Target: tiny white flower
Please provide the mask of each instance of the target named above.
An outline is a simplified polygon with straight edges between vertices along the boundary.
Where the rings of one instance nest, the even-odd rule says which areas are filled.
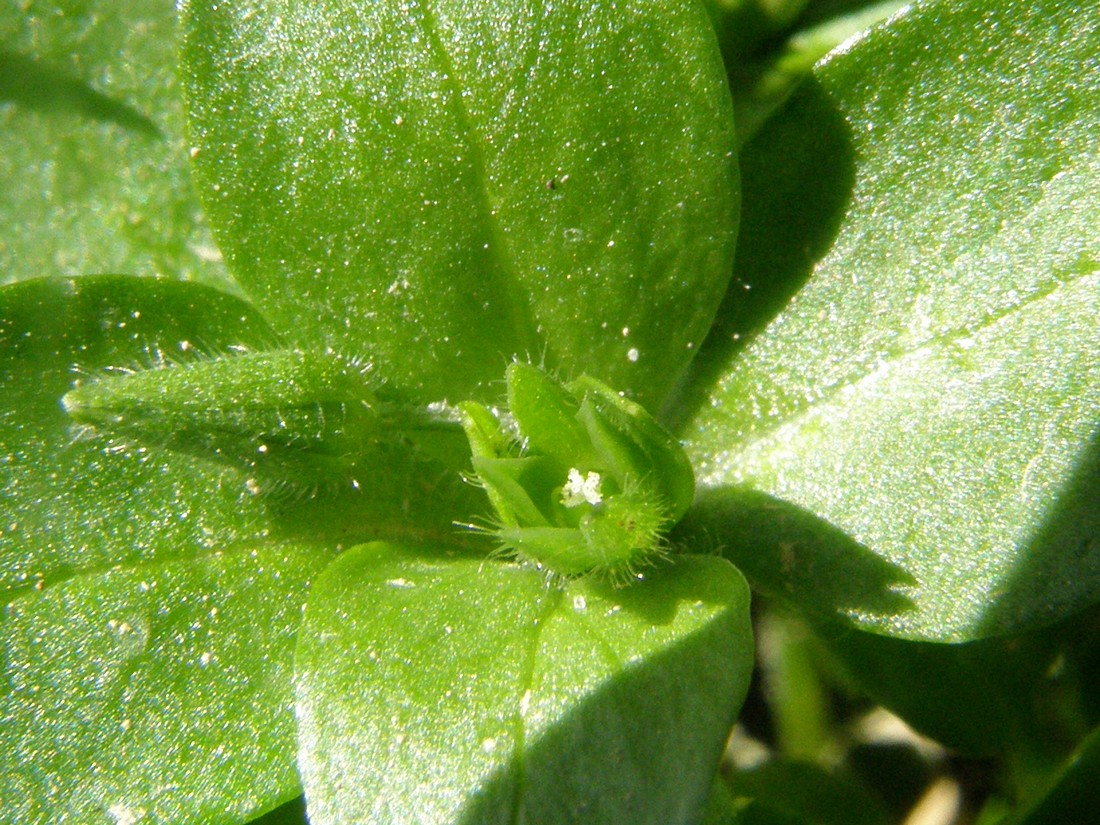
[[[595,472],[589,472],[584,476],[577,468],[571,468],[568,475],[568,479],[562,490],[562,503],[569,509],[585,503],[592,505],[600,504],[602,500],[601,484],[602,480],[601,475]]]

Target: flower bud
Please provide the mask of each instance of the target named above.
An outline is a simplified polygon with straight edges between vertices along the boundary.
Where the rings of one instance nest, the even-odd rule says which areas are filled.
[[[78,385],[63,398],[62,405],[74,421],[123,444],[185,452],[230,464],[254,476],[261,489],[272,485],[311,488],[322,485],[353,483],[366,458],[379,444],[404,442],[412,432],[449,428],[457,433],[457,424],[442,420],[430,410],[404,404],[373,375],[369,364],[329,352],[313,352],[288,349],[240,354],[110,374]]]
[[[471,448],[476,476],[486,490],[499,522],[494,534],[506,549],[555,573],[568,576],[600,572],[617,581],[628,579],[639,567],[661,553],[664,533],[684,514],[694,495],[692,468],[678,443],[642,408],[593,378],[582,377],[563,386],[532,365],[512,364],[507,373],[509,414],[495,414],[475,402],[459,406]]]

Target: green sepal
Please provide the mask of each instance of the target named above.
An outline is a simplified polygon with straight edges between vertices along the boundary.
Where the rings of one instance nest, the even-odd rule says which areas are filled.
[[[556,526],[505,526],[496,531],[495,535],[504,547],[522,557],[535,560],[542,566],[560,575],[577,576],[596,570],[607,572],[613,581],[624,581],[634,572],[641,556],[650,556],[661,551],[662,532],[668,523],[664,509],[644,496],[618,495],[609,498],[602,506],[584,514],[576,527]]]
[[[694,497],[694,475],[690,462],[676,440],[653,419],[643,407],[615,392],[598,380],[583,376],[568,385],[571,391],[584,399],[577,415],[584,425],[589,439],[603,466],[614,476],[631,479],[635,483],[664,498],[671,521],[678,521],[691,505]]]
[[[506,456],[513,452],[513,439],[502,428],[500,422],[489,409],[476,402],[463,402],[457,406],[459,417],[468,440],[471,452],[474,457],[496,458]]]
[[[474,455],[472,461],[477,477],[486,490],[502,524],[509,527],[549,525],[550,519],[535,503],[530,491],[535,490],[546,492],[546,463],[541,457],[505,459],[497,459]],[[535,495],[538,500],[546,500],[545,496]]]
[[[654,556],[663,554],[663,532],[671,523],[663,502],[647,495],[632,493],[610,496],[605,503],[589,512],[581,521],[580,528],[592,556],[598,559],[599,566],[615,574],[628,574],[633,572],[634,563],[640,555]]]
[[[684,514],[694,495],[692,470],[678,443],[638,405],[596,380],[584,376],[564,386],[536,367],[516,363],[507,369],[510,420],[472,402],[459,407],[471,448],[475,473],[493,505],[497,521],[495,536],[506,550],[549,571],[569,577],[599,571],[614,581],[627,581],[639,567],[664,553],[664,533]]]
[[[539,368],[514,362],[507,368],[506,377],[509,409],[528,452],[549,456],[560,465],[563,474],[571,467],[594,467],[597,461],[589,435],[578,417],[580,405],[576,397]]]
[[[538,565],[564,576],[579,576],[590,571],[593,567],[590,550],[580,531],[574,528],[549,526],[503,528],[495,534],[503,547],[520,557],[537,561]]]

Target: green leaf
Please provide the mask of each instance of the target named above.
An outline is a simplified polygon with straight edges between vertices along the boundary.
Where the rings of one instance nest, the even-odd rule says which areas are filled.
[[[974,757],[1003,756],[1035,749],[1042,733],[1054,739],[1056,734],[1048,719],[1055,714],[1036,714],[1035,696],[1050,692],[1051,686],[1045,676],[1064,652],[1045,638],[1045,645],[1022,639],[985,639],[965,644],[949,645],[913,641],[846,629],[830,628],[822,635],[826,648],[856,689],[889,708],[914,728],[954,751]]]
[[[727,733],[747,688],[752,659],[747,590],[740,575],[722,559],[684,555],[629,588],[613,589],[589,579],[557,588],[533,569],[491,562],[429,558],[427,549],[374,544],[347,551],[326,572],[311,591],[296,660],[302,772],[313,825],[382,821],[431,823],[488,822],[687,823],[700,820]]]
[[[176,76],[176,16],[173,0],[126,0],[109,3],[80,0],[39,0],[0,5],[0,188],[0,283],[51,275],[72,276],[108,272],[168,276],[229,287],[228,275],[200,214],[188,164],[179,88]]]
[[[811,762],[774,760],[752,768],[734,771],[725,777],[734,798],[753,799],[752,808],[743,812],[733,821],[739,824],[776,821],[820,825],[887,825],[890,821],[883,803],[859,781],[840,772],[830,772]]]
[[[808,77],[815,62],[845,41],[899,10],[905,4],[904,0],[838,0],[834,2],[808,2],[800,0],[706,0],[704,4],[712,16],[729,75],[739,142],[743,144],[752,137],[798,85]]]
[[[1100,612],[1096,607],[1051,626],[1019,636],[986,638],[963,644],[942,644],[898,639],[833,624],[813,626],[817,661],[828,661],[831,673],[842,676],[847,687],[874,700],[905,720],[908,725],[955,753],[976,758],[999,758],[1013,763],[1018,787],[1020,775],[1045,772],[1065,756],[1066,749],[1086,736],[1097,718],[1094,702],[1096,679],[1096,620]]]
[[[461,426],[449,412],[408,404],[388,390],[372,372],[371,365],[328,352],[277,349],[163,366],[85,382],[65,395],[61,404],[75,421],[116,437],[224,461],[253,475],[257,490],[284,486],[328,492],[334,487],[362,487],[360,479],[376,476],[385,457],[402,446],[436,449],[458,468],[470,456]]]
[[[1100,267],[1096,199],[1100,157],[1100,77],[1093,62],[1100,17],[1096,11],[1013,2],[992,4],[924,3],[829,59],[744,154],[746,213],[736,272],[742,298],[728,305],[695,378],[714,389],[685,429],[701,486],[710,490],[699,519],[755,578],[806,610],[842,614],[868,630],[918,639],[958,641],[1019,631],[1055,620],[1100,598],[1100,457],[1096,437],[1100,406]],[[772,534],[758,542],[740,525],[735,544],[721,534],[725,520],[737,521],[740,500],[781,500],[779,517],[761,506],[754,520]],[[802,512],[832,525],[805,533]],[[865,585],[849,578],[870,571]]]
[[[124,103],[98,92],[87,84],[75,79],[32,58],[0,49],[0,100],[46,111],[61,111],[95,120],[110,122],[150,137],[163,137],[155,124],[139,112]]]
[[[272,340],[271,332],[242,301],[196,285],[117,277],[29,280],[0,289],[0,486],[5,495],[4,523],[0,533],[0,570],[7,609],[2,632],[8,689],[3,709],[9,763],[1,796],[26,806],[18,821],[55,822],[65,815],[82,822],[107,811],[187,812],[196,821],[215,810],[236,811],[238,820],[296,792],[291,762],[293,729],[286,714],[288,657],[307,578],[330,554],[326,551],[266,550],[262,558],[248,554],[270,530],[266,510],[246,489],[243,478],[203,463],[126,443],[78,439],[59,402],[78,376],[190,357],[206,349],[259,346]],[[204,652],[222,666],[197,673]],[[271,773],[263,784],[254,784],[251,766]],[[226,713],[236,717],[232,726],[220,724]],[[244,546],[222,560],[216,554]]]
[[[196,353],[263,346],[273,334],[243,302],[209,288],[178,282],[116,277],[30,280],[0,288],[0,486],[5,500],[0,545],[4,614],[0,635],[5,672],[1,699],[5,746],[0,769],[0,797],[16,807],[13,821],[39,823],[137,818],[203,823],[241,821],[299,792],[293,768],[294,730],[290,713],[290,656],[308,581],[334,554],[321,531],[311,532],[309,545],[275,543],[273,537],[287,532],[267,502],[249,492],[244,476],[164,449],[77,435],[59,402],[76,378],[196,357]]]
[[[1100,803],[1100,790],[1095,779],[1100,771],[1100,727],[1092,732],[1065,763],[1037,797],[1029,800],[1015,814],[1003,819],[1003,825],[1055,825],[1068,822],[1085,822],[1094,817]]]
[[[413,2],[332,0],[323,10],[286,2],[246,5],[186,2],[184,62],[200,189],[231,270],[276,325],[307,342],[377,359],[381,372],[422,400],[491,399],[507,360],[538,358],[566,376],[586,371],[656,407],[674,384],[709,325],[729,275],[738,204],[731,104],[712,30],[701,6],[676,0],[609,5],[574,2],[549,6],[524,0]]]
[[[207,554],[202,557],[86,575],[17,598],[8,605],[0,629],[6,690],[0,701],[5,743],[0,756],[0,790],[6,821],[32,825],[62,822],[164,822],[200,824],[242,822],[300,793],[294,766],[295,741],[291,675],[294,641],[308,584],[333,556],[317,548],[288,546]]]
[[[209,348],[261,346],[273,338],[269,329],[242,301],[194,284],[119,277],[87,277],[79,279],[43,279],[26,281],[0,288],[0,485],[5,503],[0,529],[0,602],[29,585],[42,586],[77,572],[142,562],[173,555],[222,549],[263,535],[268,528],[264,507],[247,490],[244,479],[210,465],[121,442],[79,438],[59,402],[80,376],[188,357]]]

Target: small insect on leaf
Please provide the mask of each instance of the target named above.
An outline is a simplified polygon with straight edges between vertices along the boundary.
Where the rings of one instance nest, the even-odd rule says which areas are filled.
[[[514,363],[507,372],[509,415],[496,416],[485,407],[472,402],[459,406],[471,448],[473,467],[494,508],[498,523],[493,533],[505,550],[550,572],[566,576],[601,574],[622,583],[663,553],[665,532],[685,513],[695,493],[691,466],[678,443],[640,406],[625,399],[604,384],[586,376],[563,385],[535,367]]]

